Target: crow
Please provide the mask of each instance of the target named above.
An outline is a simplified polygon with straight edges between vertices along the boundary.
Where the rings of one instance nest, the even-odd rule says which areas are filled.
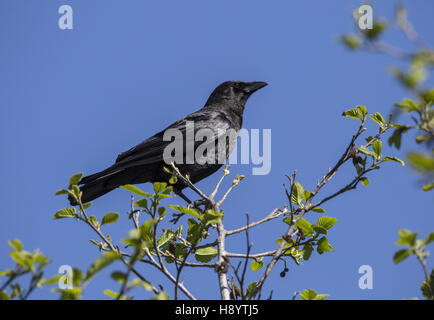
[[[256,82],[226,81],[215,88],[203,108],[175,122],[165,129],[128,150],[119,154],[114,164],[105,170],[85,177],[79,182],[82,193],[81,201],[85,203],[93,200],[111,191],[120,186],[128,184],[138,184],[148,182],[168,182],[171,177],[171,173],[163,169],[170,167],[165,158],[165,150],[173,141],[165,137],[165,133],[175,130],[179,132],[183,140],[191,140],[192,136],[188,134],[189,126],[193,125],[194,138],[198,131],[202,130],[215,133],[207,142],[215,146],[217,141],[226,131],[231,130],[237,134],[224,136],[224,150],[218,148],[207,150],[207,153],[214,153],[215,158],[224,155],[224,161],[209,161],[204,163],[188,153],[188,148],[180,148],[182,155],[173,161],[181,173],[188,176],[191,182],[195,183],[207,177],[217,171],[227,159],[235,143],[237,135],[242,126],[244,106],[251,94],[267,85],[267,82]],[[181,192],[187,186],[179,180],[173,185],[174,192],[190,203],[192,202]],[[192,142],[194,153],[203,141],[182,141],[183,145]],[[76,205],[75,199],[70,198],[71,205]],[[204,153],[205,158],[211,155]],[[193,159],[190,163],[186,158]]]

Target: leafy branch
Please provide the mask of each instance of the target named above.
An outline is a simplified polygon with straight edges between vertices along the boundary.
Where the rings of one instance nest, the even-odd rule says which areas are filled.
[[[423,183],[422,190],[427,191],[434,190],[434,152],[432,148],[434,141],[434,88],[426,86],[426,82],[434,65],[434,51],[430,46],[418,33],[409,19],[406,8],[401,4],[396,7],[394,24],[405,36],[410,43],[414,45],[415,49],[411,51],[406,51],[381,40],[389,24],[385,21],[376,21],[371,31],[362,31],[358,30],[357,34],[342,36],[342,42],[348,49],[355,50],[370,51],[387,55],[402,61],[407,65],[407,70],[396,67],[391,68],[391,73],[402,87],[410,93],[413,98],[404,98],[400,101],[395,103],[394,118],[405,115],[412,120],[408,123],[394,126],[394,130],[388,141],[389,145],[400,149],[403,135],[411,131],[416,132],[415,143],[424,146],[429,151],[415,151],[407,153],[407,159],[411,166],[421,175]],[[408,246],[408,248],[398,250],[394,257],[394,262],[399,263],[411,255],[415,255],[423,270],[425,278],[422,288],[423,295],[429,299],[433,299],[432,291],[434,287],[433,280],[433,274],[428,274],[425,247],[431,240],[432,234],[424,240],[416,240],[417,234],[404,229],[398,232],[400,239],[395,244]]]
[[[422,37],[417,32],[408,18],[408,14],[404,6],[398,5],[396,9],[394,23],[397,27],[415,47],[414,51],[407,52],[382,40],[381,40],[390,23],[384,20],[375,21],[372,30],[361,30],[357,28],[355,34],[341,36],[342,43],[352,51],[368,51],[387,55],[400,60],[407,64],[407,70],[399,67],[390,68],[390,73],[395,77],[399,84],[411,94],[413,98],[405,98],[394,104],[395,108],[393,114],[395,119],[405,113],[412,122],[395,126],[393,133],[388,140],[388,145],[401,149],[402,135],[411,131],[417,132],[415,142],[430,149],[434,142],[434,88],[424,86],[434,65],[434,51]],[[410,165],[422,175],[424,183],[423,191],[434,190],[434,148],[427,152],[409,152],[407,158]],[[358,21],[358,13],[353,16]]]
[[[81,178],[81,173],[72,177],[68,189],[61,190],[56,194],[65,194],[75,199],[78,204],[78,211],[74,208],[65,208],[55,213],[55,218],[73,218],[88,225],[98,236],[101,242],[93,241],[104,253],[97,265],[95,273],[118,259],[127,267],[126,273],[111,275],[122,285],[118,293],[110,291],[105,292],[116,299],[132,298],[125,295],[136,283],[140,283],[159,297],[163,293],[161,285],[155,286],[140,272],[138,264],[151,265],[165,275],[174,285],[174,298],[179,299],[179,289],[190,299],[196,299],[181,280],[182,271],[186,268],[211,268],[216,272],[222,299],[260,299],[263,286],[278,261],[282,261],[286,268],[280,273],[283,278],[288,271],[286,258],[290,259],[298,265],[309,259],[314,249],[320,254],[333,250],[327,237],[329,231],[337,222],[336,218],[321,216],[316,223],[309,223],[304,217],[309,212],[324,213],[323,204],[357,187],[360,183],[365,186],[369,184],[367,176],[371,171],[379,169],[384,162],[393,161],[404,164],[401,159],[382,155],[382,138],[386,131],[400,125],[386,121],[380,113],[368,115],[366,107],[359,106],[344,112],[343,116],[360,120],[360,125],[337,162],[317,184],[311,192],[306,189],[297,181],[295,172],[288,176],[289,189],[284,188],[289,204],[281,208],[276,208],[263,219],[251,222],[248,216],[246,225],[232,230],[225,229],[223,222],[224,213],[221,208],[224,202],[245,177],[237,175],[230,185],[218,200],[217,197],[225,177],[230,174],[229,165],[224,169],[223,174],[210,194],[206,194],[191,182],[188,176],[183,176],[175,164],[165,170],[173,176],[169,182],[173,184],[180,180],[197,194],[198,200],[191,202],[188,198],[180,196],[188,202],[187,206],[174,205],[162,206],[160,202],[164,199],[172,197],[173,189],[171,185],[157,182],[153,184],[154,193],[150,194],[133,185],[128,185],[121,187],[132,193],[129,217],[133,222],[134,228],[123,242],[132,252],[121,251],[119,245],[115,245],[110,237],[105,235],[102,230],[103,225],[117,222],[119,216],[116,212],[104,215],[101,224],[95,216],[89,216],[86,211],[91,205],[81,203],[81,193],[77,185]],[[279,248],[257,253],[252,253],[253,244],[250,240],[249,229],[281,217],[288,227],[286,233],[276,240]],[[341,167],[350,161],[351,161],[357,173],[347,184],[330,194],[319,198],[320,192],[325,185],[331,182]],[[246,233],[246,252],[231,252],[226,249],[226,238],[242,232]],[[356,145],[358,140],[366,130],[365,123],[369,118],[378,124],[378,130],[375,135],[366,137],[364,144]],[[171,221],[172,226],[181,221],[184,216],[188,216],[186,225],[181,223],[177,229],[160,227],[166,218],[167,209],[174,210]],[[265,269],[259,280],[249,284],[245,283],[248,264],[253,272]],[[315,298],[311,290],[299,295],[304,299]],[[128,278],[134,273],[138,278],[128,285]],[[236,283],[228,279],[232,271]],[[234,265],[231,259],[242,259]],[[175,275],[170,270],[170,265],[174,266]],[[141,223],[143,215],[149,218]],[[190,261],[193,255],[196,261]],[[320,294],[317,298],[326,298]]]
[[[394,255],[393,260],[395,264],[400,263],[409,257],[409,256],[414,255],[419,263],[422,269],[424,276],[424,280],[421,286],[421,290],[424,297],[431,300],[434,300],[434,268],[429,274],[427,263],[427,258],[430,252],[426,251],[426,246],[434,241],[434,233],[430,233],[426,238],[422,239],[417,238],[418,234],[410,231],[406,229],[403,229],[398,232],[399,239],[394,243],[397,245],[401,245],[406,248],[399,249]]]
[[[56,284],[60,276],[56,276],[49,278],[44,278],[45,268],[50,262],[49,258],[44,255],[38,250],[31,252],[25,250],[20,240],[17,239],[9,241],[9,244],[13,250],[10,254],[10,256],[15,263],[15,268],[0,271],[0,276],[5,278],[4,282],[0,285],[0,300],[6,300],[15,299],[26,300],[35,289],[47,285]],[[24,277],[31,279],[27,287],[22,287],[17,280]]]

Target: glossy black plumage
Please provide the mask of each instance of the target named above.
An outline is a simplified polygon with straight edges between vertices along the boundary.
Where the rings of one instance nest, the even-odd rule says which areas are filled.
[[[164,162],[163,155],[164,150],[171,142],[163,140],[164,132],[168,129],[178,129],[186,139],[186,123],[191,120],[194,124],[194,132],[206,128],[215,132],[219,129],[223,131],[232,129],[238,132],[242,125],[244,107],[249,95],[268,84],[264,82],[253,82],[227,81],[218,86],[210,96],[203,108],[175,122],[162,131],[143,141],[134,147],[118,155],[115,164],[100,172],[84,177],[79,184],[83,193],[82,198],[83,203],[91,201],[107,193],[120,186],[127,184],[137,184],[147,182],[168,181],[169,175],[163,171],[163,167],[168,165]],[[207,164],[179,164],[175,162],[177,166],[183,174],[188,174],[193,183],[202,180],[216,171],[221,167],[223,163]],[[185,186],[178,182],[174,187],[174,191],[184,197],[181,192]],[[226,157],[227,158],[232,145],[236,141],[228,141]],[[203,142],[194,142],[194,150]],[[217,132],[214,139],[218,138]]]

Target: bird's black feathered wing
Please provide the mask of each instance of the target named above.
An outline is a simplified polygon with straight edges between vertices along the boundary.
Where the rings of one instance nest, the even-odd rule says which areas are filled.
[[[218,127],[222,129],[226,129],[230,127],[227,117],[222,113],[204,108],[187,116],[186,117],[175,122],[162,131],[147,139],[130,149],[124,152],[119,154],[114,165],[100,172],[83,178],[80,184],[85,184],[114,175],[124,170],[132,167],[148,165],[158,163],[164,161],[163,156],[164,150],[172,141],[164,141],[163,138],[165,131],[169,129],[176,129],[180,131],[185,138],[186,134],[186,121],[194,121],[195,128],[195,132],[199,129],[206,128],[215,129]]]

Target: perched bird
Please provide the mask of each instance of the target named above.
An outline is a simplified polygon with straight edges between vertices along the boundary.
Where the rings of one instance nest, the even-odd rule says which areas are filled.
[[[207,177],[219,169],[227,159],[235,143],[238,132],[242,125],[244,107],[251,94],[267,85],[267,82],[252,82],[228,81],[219,85],[212,93],[203,108],[175,122],[162,131],[143,141],[129,150],[118,155],[115,164],[100,172],[84,177],[80,182],[83,203],[91,201],[111,191],[120,186],[128,184],[138,184],[148,182],[164,182],[169,180],[171,175],[162,168],[171,166],[164,160],[165,150],[173,142],[165,137],[165,132],[176,130],[180,132],[184,144],[191,143],[194,153],[203,142],[199,141],[190,141],[195,135],[189,135],[188,130],[189,125],[193,124],[194,134],[200,131],[205,132],[211,132],[215,135],[207,143],[217,144],[218,138],[228,130],[235,132],[235,136],[224,137],[225,143],[223,150],[217,148],[209,152],[215,152],[215,164],[210,161],[203,163],[203,157],[198,159],[188,153],[188,148],[182,148],[182,161],[173,161],[183,175],[187,175],[193,183],[197,182]],[[181,191],[187,186],[179,180],[173,185],[174,192],[190,203],[190,201]],[[223,154],[224,156],[223,163],[216,159]],[[70,198],[71,205],[75,205],[74,200]],[[211,156],[205,152],[206,157]],[[190,157],[190,163],[186,160]]]

